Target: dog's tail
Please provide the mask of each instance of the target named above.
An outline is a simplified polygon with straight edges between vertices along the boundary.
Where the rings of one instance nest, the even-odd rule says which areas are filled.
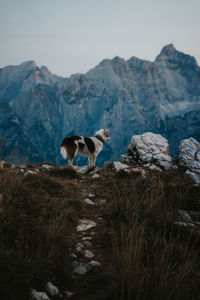
[[[63,158],[66,160],[67,156],[67,151],[65,147],[63,146],[60,147],[60,152]]]

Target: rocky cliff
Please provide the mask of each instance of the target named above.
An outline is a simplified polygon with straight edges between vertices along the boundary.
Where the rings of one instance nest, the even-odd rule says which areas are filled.
[[[85,74],[76,74],[67,79],[52,75],[46,67],[38,68],[34,62],[30,61],[17,66],[10,66],[0,69],[0,130],[3,143],[2,151],[3,159],[20,161],[27,160],[33,162],[47,160],[57,164],[64,163],[59,153],[59,145],[64,136],[76,134],[90,136],[99,128],[110,128],[111,142],[104,147],[97,160],[97,164],[101,165],[107,161],[117,159],[126,149],[133,134],[140,134],[147,131],[161,134],[168,139],[170,146],[170,153],[177,156],[179,141],[192,136],[200,141],[200,69],[195,58],[178,51],[171,44],[164,47],[153,63],[134,57],[126,61],[118,57],[111,60],[107,59]],[[14,123],[18,130],[13,129],[13,122],[10,123],[10,113],[18,121]],[[16,140],[18,149],[24,149],[16,152]],[[79,158],[79,164],[85,160]],[[10,112],[5,114],[5,107]]]

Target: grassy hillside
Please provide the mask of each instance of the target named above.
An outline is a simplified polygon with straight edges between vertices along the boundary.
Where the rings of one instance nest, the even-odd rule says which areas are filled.
[[[180,169],[169,172],[145,171],[146,175],[134,169],[129,173],[122,171],[116,172],[112,164],[98,170],[98,176],[94,178],[94,169],[82,174],[70,168],[45,167],[41,165],[35,166],[13,166],[9,163],[0,168],[0,287],[1,299],[29,299],[31,288],[41,291],[45,291],[45,282],[50,281],[60,288],[60,296],[49,296],[50,299],[67,299],[65,291],[70,290],[74,293],[70,299],[89,299],[93,300],[102,299],[138,300],[153,299],[174,299],[187,300],[198,299],[200,284],[200,233],[198,221],[198,217],[192,217],[194,222],[188,221],[177,211],[181,210],[194,212],[200,211],[200,187],[193,184],[189,179],[184,176],[184,171]],[[90,268],[85,275],[75,274],[74,269],[75,261],[84,264],[90,260],[83,255],[87,247],[95,254],[93,260],[98,260],[102,266]],[[75,229],[81,219],[89,219],[95,221],[97,226],[84,232],[79,232]],[[84,203],[84,198],[90,198],[94,205]],[[81,242],[80,249],[76,245]],[[89,243],[84,242],[87,238]]]

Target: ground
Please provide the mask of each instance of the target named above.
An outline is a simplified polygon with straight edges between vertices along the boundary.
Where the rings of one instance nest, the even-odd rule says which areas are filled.
[[[69,299],[86,300],[121,299],[127,300],[138,299],[198,299],[200,273],[199,260],[200,230],[199,232],[200,187],[193,184],[191,180],[185,177],[182,169],[165,172],[154,170],[149,171],[141,166],[130,165],[126,170],[116,171],[113,164],[99,169],[56,167],[47,163],[36,165],[14,165],[3,163],[0,169],[1,182],[0,180],[1,254],[0,260],[1,271],[7,276],[0,276],[2,299],[26,299],[32,289],[45,292],[46,283],[50,281],[59,288],[59,296],[48,295],[50,299]],[[93,227],[89,229],[80,227],[82,220],[93,221]],[[193,219],[188,221],[178,211],[190,212]]]

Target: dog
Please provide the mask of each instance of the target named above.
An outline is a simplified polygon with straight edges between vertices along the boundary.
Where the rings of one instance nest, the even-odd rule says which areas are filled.
[[[94,136],[90,137],[75,136],[71,136],[64,139],[61,144],[60,150],[61,154],[64,159],[69,158],[69,165],[73,167],[73,161],[78,152],[89,157],[89,164],[91,167],[95,167],[96,158],[102,149],[103,148],[103,144],[108,140],[110,140],[109,131],[108,129],[101,129],[96,132]]]

